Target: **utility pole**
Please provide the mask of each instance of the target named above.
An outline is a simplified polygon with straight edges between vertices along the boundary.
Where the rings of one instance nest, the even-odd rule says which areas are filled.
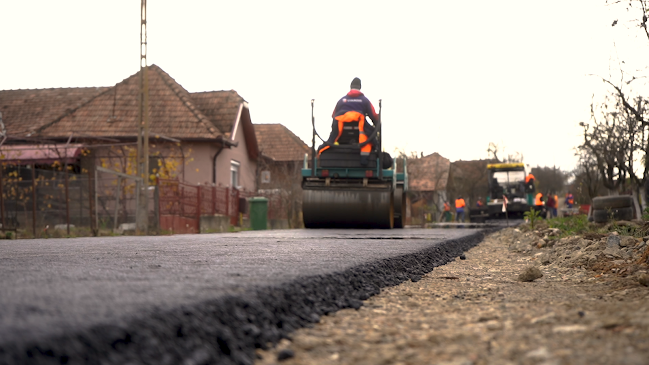
[[[137,144],[137,168],[138,176],[142,178],[141,182],[138,187],[140,193],[139,196],[138,207],[136,215],[136,225],[138,233],[143,234],[148,234],[148,210],[149,150],[149,111],[148,98],[149,94],[148,81],[148,68],[146,56],[147,51],[146,12],[146,0],[141,0],[140,64],[139,80],[140,82],[139,105],[139,114]]]

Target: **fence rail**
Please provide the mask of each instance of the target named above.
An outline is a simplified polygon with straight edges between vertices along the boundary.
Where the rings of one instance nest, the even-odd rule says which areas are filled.
[[[96,179],[85,174],[66,173],[59,171],[21,168],[12,170],[5,167],[0,170],[0,229],[5,230],[21,229],[38,237],[57,226],[65,230],[69,225],[76,228],[113,230],[123,223],[134,223],[136,218],[137,200],[137,185],[134,180],[117,177],[113,174],[99,172]],[[230,217],[232,224],[238,224],[240,215],[239,199],[255,196],[264,196],[269,199],[268,212],[268,219],[285,219],[287,215],[282,194],[258,194],[249,191],[213,186],[200,186],[188,184],[175,180],[159,180],[157,185],[148,192],[150,197],[149,216],[150,228],[158,227],[163,215],[177,216],[194,221],[196,232],[199,228],[200,217],[218,215]],[[248,213],[244,212],[243,217],[247,219]]]

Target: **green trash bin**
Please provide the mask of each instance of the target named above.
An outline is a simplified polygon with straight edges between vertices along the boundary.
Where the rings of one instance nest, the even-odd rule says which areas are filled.
[[[248,200],[249,204],[250,212],[250,221],[252,230],[266,230],[267,228],[268,199],[263,197],[253,197]]]

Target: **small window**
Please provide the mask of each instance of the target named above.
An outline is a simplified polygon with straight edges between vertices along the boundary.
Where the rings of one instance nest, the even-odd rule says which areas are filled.
[[[239,186],[239,179],[240,163],[236,161],[232,160],[231,161],[231,187],[236,188]]]

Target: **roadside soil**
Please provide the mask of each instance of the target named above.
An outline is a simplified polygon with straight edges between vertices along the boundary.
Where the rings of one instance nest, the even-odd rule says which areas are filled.
[[[269,351],[258,350],[256,364],[442,364],[446,365],[521,364],[561,365],[566,364],[649,364],[649,289],[647,281],[647,263],[649,252],[645,240],[613,234],[556,239],[559,230],[527,231],[510,228],[492,234],[476,247],[465,253],[466,261],[460,258],[429,273],[416,282],[408,281],[398,286],[384,289],[382,293],[367,300],[359,310],[347,309],[322,317],[320,322],[309,328],[300,329]],[[520,281],[519,275],[531,267],[538,268],[543,276],[530,282]]]

